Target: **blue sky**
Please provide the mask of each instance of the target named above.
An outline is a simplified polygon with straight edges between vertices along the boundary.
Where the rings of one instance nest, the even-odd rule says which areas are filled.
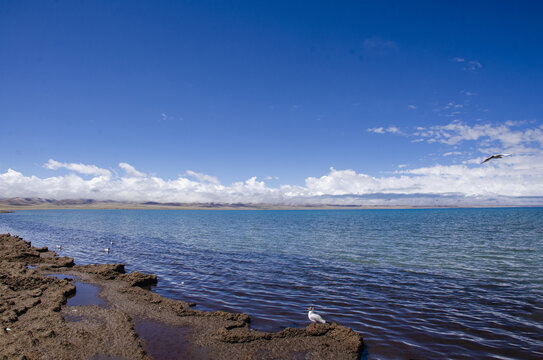
[[[5,145],[0,156],[0,196],[87,197],[144,200],[244,201],[283,202],[287,200],[365,202],[368,198],[397,197],[468,198],[473,202],[501,198],[529,199],[543,197],[542,145],[543,39],[543,5],[532,1],[291,2],[183,1],[0,1],[0,124]],[[480,166],[480,160],[493,152],[515,152],[512,157]],[[488,188],[485,184],[502,176],[504,182]],[[507,188],[512,181],[519,186],[512,190]]]

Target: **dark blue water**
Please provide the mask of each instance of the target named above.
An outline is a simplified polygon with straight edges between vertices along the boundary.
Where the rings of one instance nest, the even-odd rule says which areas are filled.
[[[66,306],[80,306],[95,305],[104,307],[106,305],[105,300],[98,296],[101,290],[98,286],[79,281],[77,281],[77,277],[72,275],[62,274],[49,274],[48,276],[54,277],[58,279],[69,279],[76,280],[72,283],[76,286],[76,292],[71,296],[67,299]]]
[[[254,328],[272,331],[286,326],[307,326],[306,308],[311,305],[328,321],[335,321],[361,332],[368,347],[368,359],[439,359],[528,359],[543,358],[543,208],[508,208],[502,209],[370,210],[328,211],[171,211],[105,210],[23,211],[0,215],[0,231],[19,235],[39,246],[62,246],[61,255],[74,256],[78,264],[112,262],[126,263],[127,269],[157,274],[160,282],[154,291],[169,297],[196,302],[199,309],[245,312],[252,316]],[[109,254],[103,251],[107,247],[112,248]]]

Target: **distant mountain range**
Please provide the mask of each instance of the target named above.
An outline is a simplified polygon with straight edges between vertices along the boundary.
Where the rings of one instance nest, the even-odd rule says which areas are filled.
[[[15,198],[0,199],[0,210],[17,210],[40,209],[203,209],[244,210],[289,209],[360,209],[383,208],[409,208],[409,206],[400,206],[396,207],[386,206],[370,206],[321,204],[317,205],[308,204],[306,205],[279,205],[244,203],[185,203],[171,202],[163,203],[150,201],[146,202],[131,202],[105,201],[101,201],[90,199],[69,199],[61,200],[37,198],[25,198],[17,197]]]

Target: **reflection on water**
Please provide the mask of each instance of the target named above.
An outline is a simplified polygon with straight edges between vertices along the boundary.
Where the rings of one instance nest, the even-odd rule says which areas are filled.
[[[368,358],[390,359],[421,358],[488,359],[530,359],[543,357],[543,268],[543,209],[539,208],[511,209],[374,210],[368,211],[75,211],[23,211],[0,216],[0,231],[20,235],[37,247],[62,245],[61,255],[74,256],[78,264],[123,262],[128,269],[157,274],[160,279],[155,291],[167,296],[197,303],[199,309],[245,312],[252,316],[252,326],[262,330],[279,330],[287,326],[303,327],[308,324],[306,309],[312,304],[327,320],[338,322],[361,332],[368,346]],[[105,253],[103,249],[111,246],[111,253]]]
[[[146,351],[153,359],[158,360],[197,359],[203,360],[208,358],[203,349],[197,347],[191,344],[187,341],[188,329],[182,327],[168,326],[162,323],[148,320],[136,320],[134,329],[138,335],[145,343],[144,347]]]
[[[100,292],[100,288],[98,286],[78,281],[75,282],[76,290],[76,294],[67,300],[67,305],[70,306],[91,305],[95,305],[104,307],[106,305],[105,300],[98,296]]]
[[[99,286],[94,285],[79,281],[75,281],[74,283],[76,290],[75,294],[70,296],[67,300],[66,306],[81,306],[90,305],[105,306],[106,304],[103,298],[99,297],[100,290]],[[54,277],[61,280],[68,279],[75,280],[78,278],[72,275],[60,274],[49,274],[48,276]]]

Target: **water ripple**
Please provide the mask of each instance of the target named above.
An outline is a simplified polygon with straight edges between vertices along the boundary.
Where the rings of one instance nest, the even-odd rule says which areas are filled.
[[[199,309],[241,311],[252,315],[252,327],[273,332],[289,326],[302,327],[307,325],[306,308],[312,304],[329,321],[337,321],[362,333],[368,346],[367,355],[371,359],[440,358],[469,359],[531,359],[543,357],[543,242],[543,209],[442,209],[436,210],[337,211],[58,211],[25,211],[0,215],[0,232],[10,232],[22,236],[37,246],[62,245],[61,255],[74,256],[78,263],[123,262],[129,271],[136,270],[157,274],[160,282],[154,291],[170,297],[197,302]],[[111,242],[110,254],[103,251]]]

